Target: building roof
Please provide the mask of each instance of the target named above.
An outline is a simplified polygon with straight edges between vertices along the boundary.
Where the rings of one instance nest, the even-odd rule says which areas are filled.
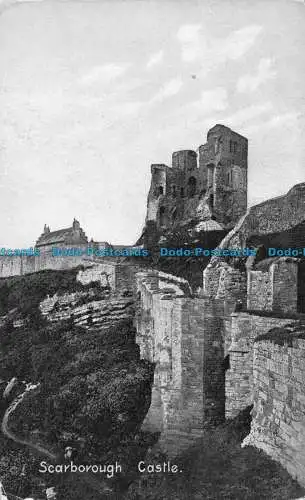
[[[238,135],[240,137],[246,140],[247,142],[247,138],[231,129],[231,128],[225,125],[221,124],[217,124],[210,129],[209,130],[207,134],[207,137],[209,137],[209,134],[215,131],[220,130],[225,130],[230,132],[234,134],[234,135]]]
[[[54,231],[50,231],[49,226],[45,225],[43,233],[38,238],[36,243],[36,247],[45,246],[53,244],[65,244],[84,243],[88,243],[88,240],[78,221],[74,218],[72,225],[70,227]]]
[[[54,231],[48,233],[44,233],[39,237],[37,241],[36,246],[47,245],[54,243],[64,243],[66,240],[71,238],[73,234],[73,229],[74,228],[71,227],[67,228]]]

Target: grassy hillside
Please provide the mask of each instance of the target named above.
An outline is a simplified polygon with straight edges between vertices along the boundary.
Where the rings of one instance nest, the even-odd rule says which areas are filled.
[[[0,379],[7,382],[13,377],[40,385],[37,389],[28,393],[9,418],[9,430],[20,438],[41,445],[58,456],[58,461],[62,462],[64,448],[71,445],[76,449],[78,463],[113,463],[120,457],[126,465],[124,474],[111,485],[116,488],[126,487],[130,468],[134,469],[133,462],[142,448],[142,441],[139,437],[141,423],[149,407],[153,372],[152,364],[140,360],[138,347],[135,342],[135,331],[130,322],[122,322],[115,327],[100,331],[74,327],[69,321],[51,324],[41,317],[38,308],[39,302],[48,294],[69,292],[85,288],[74,281],[78,269],[69,271],[46,271],[31,275],[1,280],[0,286],[1,304],[1,315],[13,308],[17,308],[16,314],[26,315],[31,320],[24,328],[13,328],[11,321],[0,328]],[[2,437],[3,464],[10,463],[9,471],[5,471],[5,484],[9,490],[21,494],[29,494],[23,485],[20,455],[24,456],[26,464],[35,463],[36,475],[28,464],[26,475],[27,482],[33,484],[42,481],[61,482],[60,488],[65,489],[68,482],[72,483],[62,497],[66,500],[82,500],[90,488],[76,477],[55,478],[37,475],[37,460],[42,458],[34,455],[25,447],[16,445]],[[16,390],[14,396],[25,389],[21,385]],[[72,485],[75,481],[77,485],[74,493]]]
[[[78,269],[69,271],[45,271],[31,275],[0,280],[0,314],[5,314],[14,307],[22,316],[27,315],[31,321],[23,328],[13,328],[10,322],[0,328],[0,378],[2,391],[10,378],[17,376],[19,380],[41,384],[35,391],[29,392],[9,418],[9,429],[19,437],[43,446],[57,455],[59,464],[63,461],[63,449],[70,444],[78,452],[73,462],[103,464],[119,462],[125,471],[106,483],[116,492],[110,498],[100,493],[104,483],[99,479],[87,475],[67,474],[57,477],[38,474],[39,464],[45,457],[0,435],[1,458],[0,463],[0,476],[7,490],[20,496],[41,493],[45,486],[57,486],[60,500],[98,500],[104,498],[128,500],[291,500],[305,494],[293,479],[278,465],[261,452],[252,448],[241,449],[240,443],[249,430],[249,412],[209,433],[194,447],[176,459],[181,473],[136,474],[139,459],[151,463],[167,461],[167,457],[152,451],[145,455],[158,437],[142,433],[139,429],[150,404],[153,367],[150,363],[140,360],[138,347],[135,342],[135,331],[128,321],[106,330],[94,331],[72,326],[71,322],[49,324],[39,315],[38,304],[48,294],[69,292],[85,288],[74,280]],[[5,412],[5,401],[0,399],[0,414]],[[19,386],[19,393],[25,389]]]
[[[171,462],[179,464],[180,473],[170,474],[165,473],[153,474],[143,473],[138,481],[133,484],[125,498],[127,500],[288,500],[292,500],[304,496],[305,491],[289,475],[282,467],[262,452],[251,447],[241,449],[240,445],[242,440],[249,432],[250,417],[249,409],[241,413],[238,418],[223,425],[210,432],[192,448]],[[146,463],[154,463],[167,462],[168,458],[161,454],[152,454],[146,458]]]
[[[76,281],[76,275],[82,267],[80,266],[70,270],[59,270],[61,271],[46,270],[22,276],[18,276],[7,278],[0,278],[0,315],[6,314],[10,309],[18,308],[19,312],[25,314],[33,312],[38,306],[40,301],[48,295],[52,295],[56,293],[59,295],[69,291],[72,292],[89,288]]]

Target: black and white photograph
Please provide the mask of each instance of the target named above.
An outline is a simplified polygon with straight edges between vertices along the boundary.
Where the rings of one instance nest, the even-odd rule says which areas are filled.
[[[305,0],[0,0],[0,500],[305,500]]]

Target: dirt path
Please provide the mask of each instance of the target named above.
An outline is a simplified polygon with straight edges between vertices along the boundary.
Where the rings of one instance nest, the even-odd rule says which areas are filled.
[[[31,390],[36,389],[37,386],[32,386],[28,383],[26,390],[14,400],[6,410],[3,416],[1,425],[1,429],[4,435],[8,438],[12,440],[16,443],[26,446],[49,458],[50,460],[55,461],[58,459],[58,456],[52,453],[44,447],[27,440],[19,438],[17,435],[10,431],[8,423],[10,415],[14,412],[17,407],[22,401],[24,398],[25,394]],[[85,476],[81,474],[77,474],[78,480],[87,484],[87,486],[102,496],[99,498],[103,499],[107,498],[110,500],[109,494],[112,495],[111,489],[106,485],[104,481],[100,481],[96,478],[91,475]]]
[[[56,460],[57,456],[50,452],[45,448],[37,444],[32,443],[27,440],[18,438],[18,436],[9,430],[8,422],[10,415],[14,412],[17,407],[22,401],[24,398],[25,394],[31,390],[35,389],[37,386],[32,387],[27,389],[19,396],[12,402],[5,412],[2,420],[1,429],[4,435],[8,438],[19,444],[27,446],[33,449],[46,456],[52,460]]]

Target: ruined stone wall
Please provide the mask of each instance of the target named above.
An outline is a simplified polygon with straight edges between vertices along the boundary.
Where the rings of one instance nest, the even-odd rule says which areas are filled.
[[[257,205],[252,206],[232,230],[222,241],[218,248],[242,248],[247,246],[247,241],[255,235],[265,235],[284,232],[290,230],[304,222],[305,204],[305,182],[295,186],[282,196],[268,200]],[[222,257],[212,257],[210,266],[214,266],[218,261],[228,261],[230,258]]]
[[[95,281],[99,281],[103,285],[107,284],[107,279],[112,289],[121,290],[121,289],[132,290],[135,288],[135,274],[138,269],[136,264],[132,265],[120,262],[119,258],[89,256],[85,255],[53,256],[51,251],[42,250],[39,256],[0,256],[0,278],[23,275],[45,270],[61,270],[72,269],[79,266],[89,268],[78,274],[78,279],[85,284]],[[72,245],[68,248],[75,249],[75,248],[85,250],[89,245],[84,245],[74,246]]]
[[[233,268],[229,266],[223,266],[220,273],[219,277],[218,288],[215,298],[218,299],[225,299],[227,300],[231,298],[237,300],[244,300],[247,288],[246,275],[245,273]]]
[[[305,200],[305,182],[294,186],[286,195],[271,199],[261,203],[253,207],[251,207],[247,224],[248,228],[252,227],[252,234],[255,234],[280,232],[300,223],[304,220]]]
[[[244,303],[246,302],[247,286],[247,280],[246,273],[240,270],[220,262],[218,266],[213,267],[207,266],[203,272],[203,290],[206,295],[212,298],[225,300],[228,302],[232,301],[232,303],[240,300]]]
[[[139,272],[140,267],[136,265],[131,265],[127,263],[125,264],[119,264],[115,265],[115,289],[118,291],[129,291],[136,292],[136,273]]]
[[[252,416],[251,433],[244,439],[243,446],[251,445],[263,450],[274,459],[282,464],[292,476],[297,478],[301,485],[305,486],[305,450],[304,446],[305,436],[305,339],[297,338],[290,343],[280,344],[266,340],[255,343],[254,352],[254,405]]]
[[[151,184],[147,200],[147,207],[146,222],[151,221],[158,221],[159,217],[159,212],[162,201],[165,197],[166,191],[166,183],[167,173],[168,167],[163,164],[152,164],[151,167],[151,172],[152,176],[151,180]]]
[[[255,382],[253,380],[253,357],[254,341],[259,335],[267,333],[272,328],[278,327],[297,322],[296,320],[262,316],[245,312],[231,314],[231,324],[227,331],[229,336],[226,340],[228,346],[229,362],[230,367],[226,372],[225,388],[226,398],[226,418],[233,418],[242,410],[253,403],[253,390]]]
[[[273,301],[272,308],[274,312],[296,313],[298,304],[298,268],[297,259],[286,260],[285,258],[281,258],[271,265],[272,272],[273,284]]]
[[[27,256],[15,256],[11,257],[7,256],[0,256],[0,277],[18,276],[23,274],[35,272],[35,257]]]
[[[1,278],[28,274],[47,269],[56,270],[67,269],[71,269],[79,265],[84,264],[84,258],[81,256],[70,256],[68,257],[52,256],[51,251],[44,251],[38,256],[0,256],[0,276]]]
[[[209,266],[207,266],[203,272],[203,291],[207,296],[214,297],[217,295],[219,284],[220,275],[222,270],[222,266],[213,267]]]
[[[78,271],[77,280],[84,284],[88,284],[92,282],[99,282],[103,287],[108,286],[113,290],[119,291],[126,290],[133,292],[135,289],[135,275],[139,268],[136,264],[132,265],[114,262],[115,260],[110,261],[107,257],[96,259],[89,257],[76,256],[62,257],[53,257],[50,252],[42,252],[40,256],[34,257],[27,256],[5,257],[0,257],[0,277],[6,277],[31,273],[40,271],[45,269],[58,270],[71,269],[82,265],[86,269]]]
[[[224,391],[222,362],[223,356],[222,327],[222,306],[217,306],[211,301],[201,298],[191,298],[184,293],[180,278],[170,277],[176,286],[169,287],[169,276],[152,271],[137,274],[139,298],[138,311],[136,319],[137,338],[142,358],[148,359],[155,364],[155,372],[151,406],[144,422],[145,428],[162,433],[158,444],[171,456],[186,448],[202,435],[205,427],[221,421],[224,415]],[[163,280],[167,278],[167,286],[163,286]]]
[[[215,267],[207,267],[203,273],[203,295],[214,301],[222,303],[222,338],[224,353],[224,357],[228,355],[228,351],[231,344],[231,314],[235,309],[237,300],[240,300],[244,305],[246,298],[246,277],[244,273],[221,262],[220,265]]]
[[[296,313],[298,305],[298,264],[297,259],[280,257],[268,265],[268,260],[263,261],[257,265],[262,264],[268,266],[265,270],[261,270],[257,269],[248,271],[247,300],[247,309],[254,310],[270,311],[286,313]]]
[[[97,282],[104,286],[109,286],[114,291],[116,287],[115,265],[111,263],[96,263],[78,272],[76,279],[83,284],[86,285],[93,282]]]
[[[139,268],[136,264],[132,265],[127,263],[116,263],[115,261],[109,262],[106,257],[99,262],[97,261],[91,264],[90,260],[85,260],[82,262],[86,267],[86,269],[82,270],[81,269],[77,275],[77,280],[84,284],[88,284],[92,282],[98,282],[103,286],[109,286],[112,290],[119,291],[134,291],[136,286],[136,280],[135,275]]]
[[[139,273],[137,277],[139,300],[136,319],[137,340],[142,358],[147,359],[156,364],[154,383],[152,390],[151,405],[143,426],[151,431],[158,431],[163,433],[167,425],[164,415],[167,414],[166,396],[168,392],[167,384],[171,384],[171,398],[179,399],[179,393],[181,386],[181,299],[177,301],[162,300],[167,294],[159,294],[159,280],[156,272]],[[175,377],[172,379],[173,365],[175,369]]]
[[[252,270],[248,272],[248,279],[247,286],[248,284],[247,295],[247,308],[251,310],[260,310],[271,311],[273,302],[273,285],[269,268],[266,272],[260,271],[252,271]]]

